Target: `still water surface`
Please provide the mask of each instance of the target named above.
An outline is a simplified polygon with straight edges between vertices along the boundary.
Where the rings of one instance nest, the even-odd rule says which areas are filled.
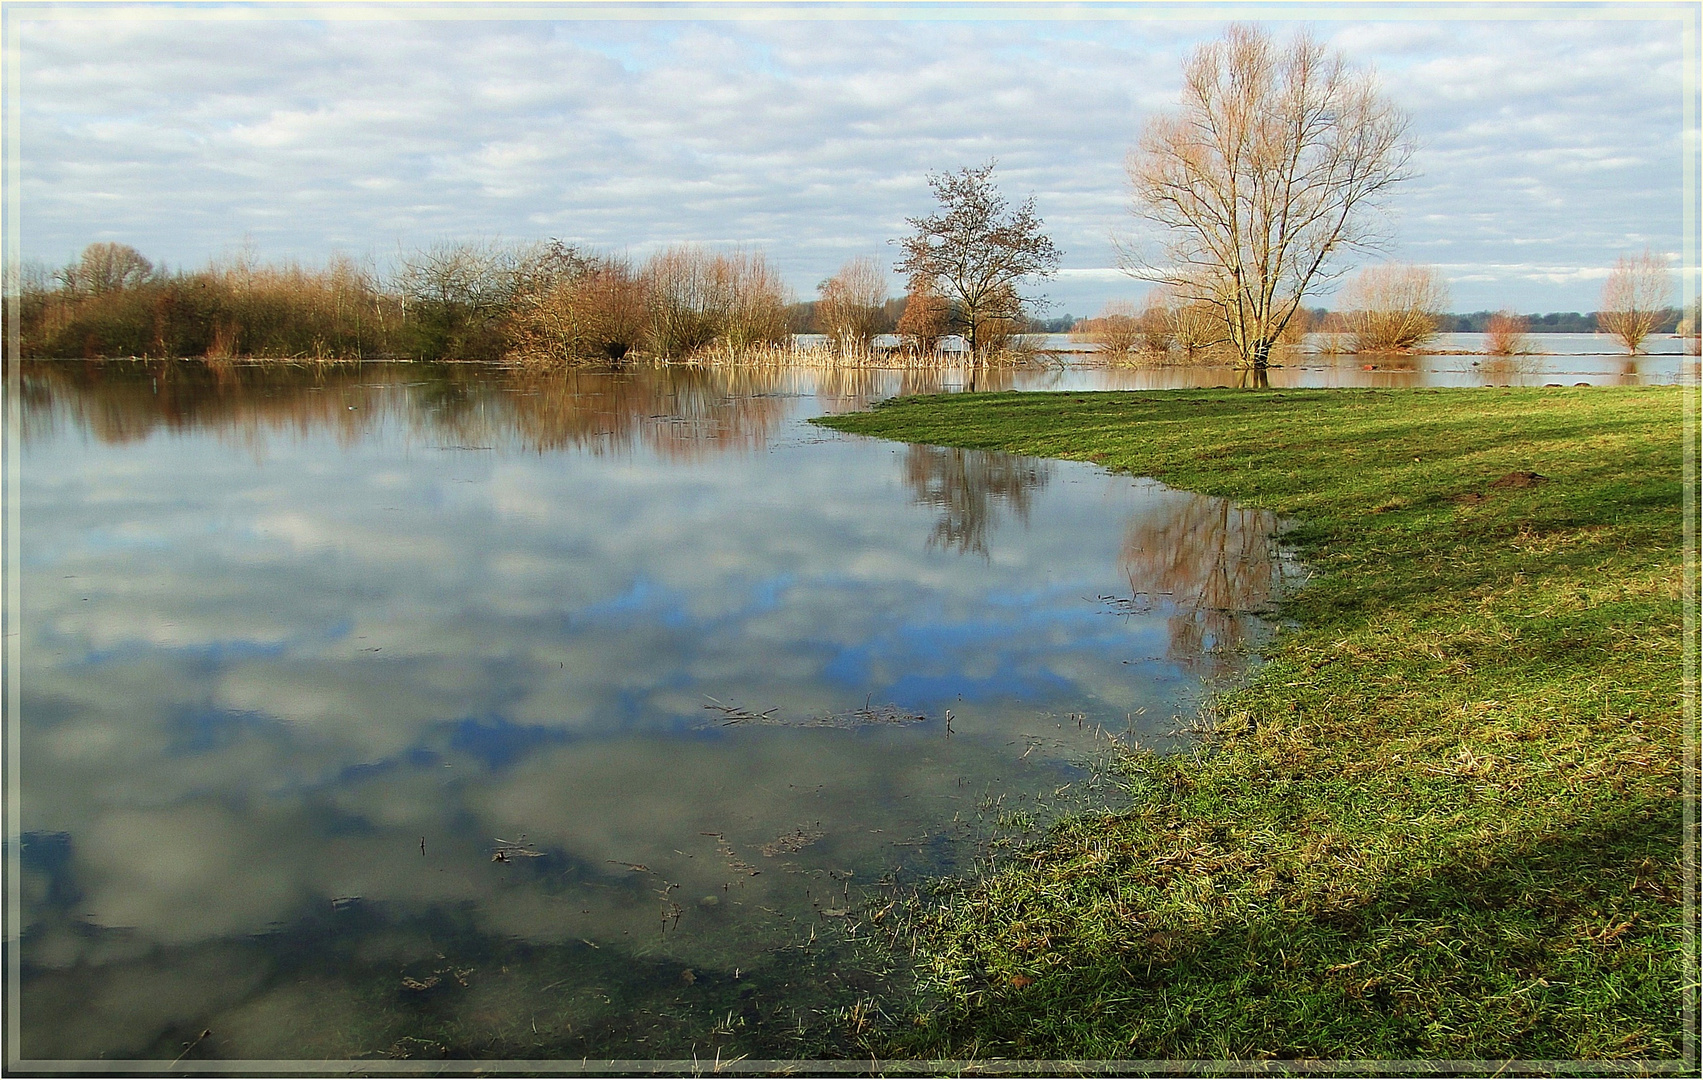
[[[8,945],[22,979],[21,1050],[25,1059],[235,1059],[772,1057],[833,1052],[833,1012],[903,982],[856,950],[894,887],[962,871],[1056,816],[1116,798],[1096,767],[1115,740],[1164,747],[1205,686],[1242,671],[1275,594],[1292,574],[1269,515],[1080,464],[880,442],[814,429],[806,417],[967,378],[900,372],[733,374],[687,370],[529,376],[461,365],[299,369],[177,364],[34,364],[23,367],[21,828],[22,936]],[[996,376],[1015,385],[1092,384],[1103,372]]]

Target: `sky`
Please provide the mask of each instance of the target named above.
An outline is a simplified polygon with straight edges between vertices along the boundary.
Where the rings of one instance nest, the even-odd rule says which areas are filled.
[[[724,5],[42,6],[11,3],[3,16],[18,63],[17,253],[56,267],[96,240],[126,243],[170,267],[195,268],[247,245],[263,260],[321,261],[338,252],[388,268],[402,251],[462,240],[521,242],[555,238],[637,258],[679,242],[763,250],[801,299],[849,258],[870,254],[890,267],[909,218],[933,209],[927,174],[997,160],[997,181],[1013,203],[1031,195],[1064,257],[1044,314],[1091,315],[1109,300],[1139,297],[1148,286],[1121,272],[1119,251],[1152,243],[1132,211],[1123,163],[1147,120],[1177,106],[1184,58],[1236,18],[1257,22],[1282,40],[1303,27],[1379,77],[1386,95],[1411,118],[1414,175],[1389,198],[1387,250],[1343,263],[1343,269],[1385,259],[1436,265],[1450,283],[1453,309],[1592,310],[1615,258],[1649,249],[1678,264],[1682,250],[1684,7],[1655,4],[1477,6],[1503,20],[1439,21],[1444,5]]]

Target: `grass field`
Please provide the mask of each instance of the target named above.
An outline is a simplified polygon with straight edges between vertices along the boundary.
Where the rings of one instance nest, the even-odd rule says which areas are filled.
[[[1290,536],[1312,573],[1280,613],[1290,624],[1249,679],[1215,699],[1212,731],[1195,753],[1129,761],[1130,811],[1069,822],[996,874],[925,904],[926,993],[914,1016],[894,1018],[871,1049],[885,1057],[1158,1059],[1305,1058],[1402,1060],[1611,1059],[1697,1063],[1695,897],[1691,882],[1695,759],[1687,606],[1685,422],[1686,390],[1673,388],[1000,394],[906,399],[821,424],[888,438],[1074,459],[1267,508],[1297,522]]]

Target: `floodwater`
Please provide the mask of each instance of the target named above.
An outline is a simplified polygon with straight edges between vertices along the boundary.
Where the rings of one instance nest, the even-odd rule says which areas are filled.
[[[908,391],[1094,385],[1108,373],[726,373],[687,369],[528,375],[458,364],[266,369],[224,364],[39,362],[22,367],[22,596],[13,751],[21,841],[7,845],[22,904],[11,911],[6,954],[17,986],[9,1045],[26,1067],[99,1059],[357,1062],[450,1057],[731,1059],[843,1053],[873,1001],[904,987],[904,936],[880,917],[897,889],[982,867],[1059,815],[1116,801],[1101,767],[1116,743],[1169,747],[1206,688],[1243,671],[1276,595],[1294,575],[1270,515],[1079,464],[875,441],[816,429],[805,418]]]
[[[1530,353],[1498,357],[1485,354],[1483,334],[1443,334],[1427,347],[1431,352],[1409,355],[1331,355],[1309,348],[1282,351],[1266,375],[1272,388],[1317,388],[1350,387],[1401,388],[1607,385],[1696,384],[1699,380],[1699,357],[1683,353],[1684,340],[1668,334],[1647,340],[1644,354],[1628,357],[1604,334],[1528,334]],[[1043,335],[1037,343],[1067,358],[1068,382],[1058,389],[1160,389],[1246,385],[1251,375],[1228,365],[1124,364],[1092,368],[1083,362],[1092,358],[1093,346],[1064,335]]]

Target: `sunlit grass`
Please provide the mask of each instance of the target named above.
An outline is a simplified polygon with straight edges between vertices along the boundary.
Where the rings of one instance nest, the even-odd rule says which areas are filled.
[[[1696,1066],[1694,916],[1685,899],[1684,806],[1696,760],[1683,735],[1685,559],[1681,388],[1602,389],[1001,394],[910,399],[818,423],[890,438],[1080,459],[1274,510],[1297,523],[1289,538],[1313,567],[1310,581],[1281,608],[1289,624],[1254,676],[1216,699],[1211,734],[1195,754],[1131,760],[1132,809],[1066,823],[1021,858],[919,913],[929,1006],[870,1040],[875,1051],[893,1057],[1529,1059],[1686,1059]]]

